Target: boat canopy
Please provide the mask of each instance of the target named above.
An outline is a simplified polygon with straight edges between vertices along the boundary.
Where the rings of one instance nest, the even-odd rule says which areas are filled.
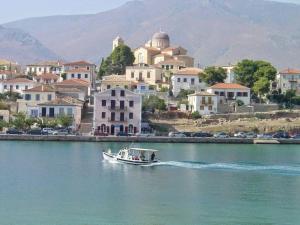
[[[150,149],[136,148],[130,148],[130,150],[140,151],[151,152],[158,152],[159,150]]]

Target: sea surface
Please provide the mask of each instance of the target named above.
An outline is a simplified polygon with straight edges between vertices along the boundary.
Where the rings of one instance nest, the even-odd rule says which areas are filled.
[[[141,167],[107,162],[102,159],[102,150],[110,148],[114,151],[127,144],[117,143],[24,142],[0,142],[0,225],[199,225],[295,225],[300,224],[300,145],[228,145],[206,144],[137,144],[136,147],[154,148],[160,150],[159,157],[161,161],[160,165]]]

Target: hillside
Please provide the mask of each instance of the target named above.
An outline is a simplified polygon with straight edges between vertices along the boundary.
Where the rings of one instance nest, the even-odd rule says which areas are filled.
[[[48,59],[56,59],[59,57],[56,55],[43,45],[36,39],[29,34],[25,32],[18,29],[9,28],[5,28],[0,25],[0,58],[3,58],[25,64],[31,62],[33,62]]]
[[[145,0],[143,1],[133,1],[113,10],[91,15],[69,16],[59,16],[28,19],[14,22],[4,25],[8,27],[22,29],[37,38],[44,45],[62,57],[70,60],[85,59],[97,62],[111,51],[112,39],[118,35],[122,36],[131,47],[137,47],[149,39],[153,33],[161,29],[169,33],[173,44],[185,46],[201,65],[233,63],[242,58],[250,58],[271,60],[278,68],[289,67],[300,67],[300,62],[298,58],[300,54],[300,5],[256,0]]]

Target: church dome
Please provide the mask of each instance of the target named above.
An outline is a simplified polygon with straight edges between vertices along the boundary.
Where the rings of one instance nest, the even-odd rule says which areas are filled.
[[[154,34],[152,39],[161,39],[170,40],[169,35],[167,33],[163,32],[158,32]]]
[[[164,49],[169,47],[170,45],[170,39],[168,34],[164,32],[158,32],[154,34],[152,38],[152,46],[159,49]]]

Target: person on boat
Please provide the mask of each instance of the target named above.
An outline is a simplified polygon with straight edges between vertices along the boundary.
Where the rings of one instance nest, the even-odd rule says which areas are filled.
[[[140,155],[140,158],[143,162],[145,160],[145,156],[143,150]]]
[[[155,156],[156,156],[154,152],[151,154],[151,161],[154,161],[155,160]]]

